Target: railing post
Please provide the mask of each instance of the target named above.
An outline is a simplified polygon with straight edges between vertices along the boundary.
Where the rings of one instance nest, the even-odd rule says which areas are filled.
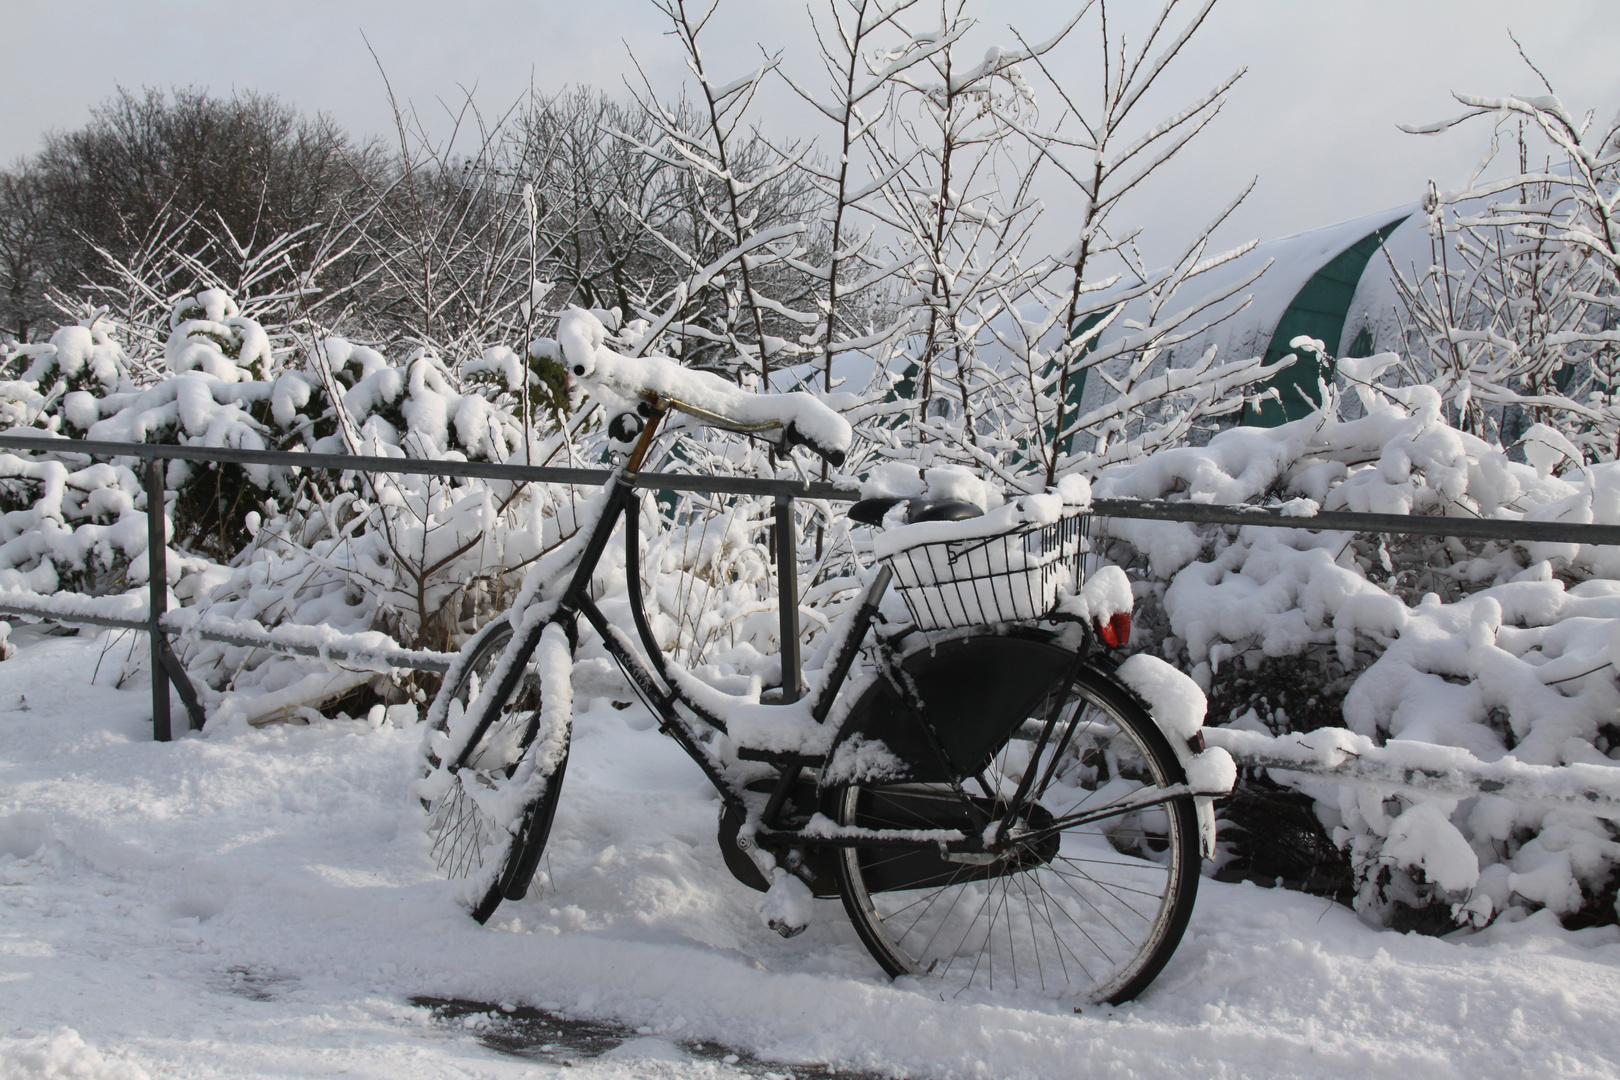
[[[164,641],[161,620],[166,611],[167,587],[165,508],[165,492],[162,461],[155,456],[146,461],[145,484],[147,501],[149,585],[149,607],[148,624],[151,666],[154,740],[170,741],[172,737],[169,680],[164,661]]]
[[[783,694],[783,703],[795,702],[802,696],[803,684],[800,662],[797,566],[797,545],[792,496],[780,493],[775,496],[775,531],[778,584]]]

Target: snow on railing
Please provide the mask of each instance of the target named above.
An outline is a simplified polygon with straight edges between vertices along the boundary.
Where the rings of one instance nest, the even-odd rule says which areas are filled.
[[[269,629],[254,621],[231,620],[184,609],[165,613],[160,621],[163,631],[230,645],[319,658],[353,668],[382,672],[398,669],[421,670],[441,674],[448,670],[453,653],[404,648],[383,632],[343,633],[324,626],[281,626]],[[0,593],[0,613],[43,619],[61,624],[147,631],[145,589],[112,596],[95,597],[63,591],[48,596],[22,592]]]
[[[398,669],[413,669],[442,674],[448,671],[454,653],[404,648],[381,631],[343,633],[324,626],[280,626],[267,629],[256,621],[229,620],[216,615],[201,615],[194,611],[181,610],[168,613],[163,620],[163,628],[169,632],[193,635],[201,639],[235,646],[254,647],[282,653],[320,658],[347,667],[383,672]]]
[[[1380,513],[1319,510],[1310,500],[1294,500],[1304,506],[1289,505],[1270,507],[1177,501],[1093,498],[1092,514],[1104,517],[1247,526],[1268,526],[1301,529],[1533,542],[1620,546],[1620,525],[1517,519]]]
[[[143,588],[120,594],[97,597],[66,591],[47,595],[28,592],[0,592],[0,613],[18,615],[52,621],[60,624],[144,630],[148,627],[149,604]]]
[[[1491,762],[1481,760],[1464,749],[1414,741],[1392,740],[1379,747],[1370,738],[1339,728],[1322,728],[1312,732],[1275,737],[1252,731],[1218,727],[1203,728],[1207,744],[1226,749],[1240,765],[1322,778],[1341,784],[1358,784],[1412,790],[1461,799],[1483,795],[1497,795],[1522,803],[1567,809],[1574,808],[1601,818],[1620,821],[1620,769],[1593,764],[1533,765],[1508,756]]]

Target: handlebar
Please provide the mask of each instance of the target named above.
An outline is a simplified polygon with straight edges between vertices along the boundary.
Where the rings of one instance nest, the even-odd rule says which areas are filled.
[[[750,393],[710,373],[690,369],[669,358],[660,356],[628,357],[606,348],[607,329],[593,314],[578,308],[569,308],[559,319],[558,338],[570,375],[591,385],[603,402],[624,412],[641,412],[647,406],[680,411],[709,426],[765,439],[785,450],[801,444],[835,467],[844,463],[854,434],[847,421],[811,394],[800,391],[781,394]]]
[[[825,447],[802,433],[791,418],[785,421],[775,418],[760,422],[746,422],[733,419],[678,399],[665,397],[659,399],[667,408],[686,414],[711,426],[738,433],[763,438],[776,444],[785,450],[797,445],[804,446],[834,467],[842,466],[848,451],[843,448]],[[814,401],[809,395],[802,395]]]

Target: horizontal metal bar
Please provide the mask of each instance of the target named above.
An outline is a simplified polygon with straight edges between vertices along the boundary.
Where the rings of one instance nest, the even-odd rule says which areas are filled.
[[[272,652],[318,658],[341,664],[347,662],[364,669],[373,669],[372,660],[384,661],[389,667],[428,671],[442,675],[450,669],[451,654],[432,656],[418,650],[375,648],[351,650],[341,645],[326,645],[319,647],[276,640],[247,633],[235,633],[214,628],[201,628],[187,631],[204,640],[240,647],[260,648]]]
[[[1363,784],[1416,791],[1458,799],[1490,794],[1534,805],[1572,809],[1611,820],[1620,820],[1620,771],[1594,765],[1537,766],[1506,758],[1492,763],[1456,753],[1455,748],[1425,747],[1443,753],[1450,752],[1457,759],[1425,764],[1402,759],[1393,752],[1337,729],[1318,729],[1340,738],[1354,739],[1361,745],[1330,747],[1324,752],[1303,741],[1320,735],[1273,737],[1250,731],[1207,726],[1202,730],[1208,744],[1226,749],[1238,765],[1310,776],[1342,784]]]
[[[1308,516],[1285,515],[1275,508],[1123,499],[1093,499],[1092,513],[1103,517],[1326,530],[1544,542],[1620,546],[1620,526],[1556,522],[1324,511]]]
[[[612,475],[611,470],[543,467],[487,462],[416,459],[138,443],[0,434],[0,448],[13,448],[42,453],[81,454],[90,457],[128,457],[297,468],[503,480],[516,483],[533,482],[601,487]],[[784,495],[792,497],[853,501],[861,497],[858,490],[827,482],[747,477],[702,476],[680,473],[647,473],[637,477],[636,486],[642,489],[767,496]]]
[[[1103,517],[1366,532],[1523,541],[1620,546],[1620,525],[1324,511],[1308,516],[1286,515],[1274,508],[1166,501],[1099,498],[1092,501],[1092,512]],[[0,446],[46,453],[181,460],[412,475],[423,475],[593,486],[605,484],[612,474],[610,470],[544,467],[488,462],[430,460],[70,439],[0,433]],[[860,498],[860,490],[829,482],[729,476],[703,476],[681,473],[644,473],[635,480],[640,489],[853,501]]]
[[[852,502],[861,499],[860,490],[822,481],[799,481],[727,476],[702,476],[680,473],[643,473],[637,477],[635,487],[642,489],[724,494],[785,496],[791,498],[805,498]]]
[[[143,631],[148,630],[148,621],[144,619],[133,619],[83,614],[62,614],[46,607],[11,598],[0,599],[0,613],[34,618],[66,625],[82,625]]]

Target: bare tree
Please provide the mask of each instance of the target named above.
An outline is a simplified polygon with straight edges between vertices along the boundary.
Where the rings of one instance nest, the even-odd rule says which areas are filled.
[[[1553,424],[1595,460],[1614,460],[1620,447],[1620,213],[1620,115],[1605,125],[1596,124],[1593,111],[1571,115],[1534,64],[1548,94],[1544,96],[1481,97],[1455,94],[1468,111],[1449,121],[1404,130],[1431,135],[1484,115],[1497,119],[1490,150],[1464,188],[1443,193],[1432,182],[1426,202],[1433,253],[1430,268],[1396,276],[1414,349],[1415,378],[1439,386],[1465,430],[1513,443],[1531,421]],[[1504,127],[1518,153],[1517,171],[1489,183],[1480,179],[1501,145]],[[1533,168],[1532,153],[1543,154],[1541,165]]]
[[[260,250],[281,237],[291,237],[288,266],[302,258],[298,248],[312,238],[310,227],[351,213],[350,199],[381,167],[381,151],[373,144],[356,144],[327,116],[303,117],[274,97],[244,91],[224,100],[193,88],[164,92],[150,88],[140,95],[124,89],[93,112],[91,122],[80,130],[47,135],[43,150],[24,168],[47,212],[34,223],[50,256],[49,285],[72,293],[86,283],[107,284],[116,274],[106,259],[130,263],[153,238],[185,223],[169,244],[199,260],[216,277],[229,277],[235,250]],[[286,279],[270,286],[286,288]]]
[[[1241,69],[1220,82],[1200,98],[1153,124],[1136,124],[1138,106],[1206,20],[1216,0],[1203,0],[1177,32],[1169,24],[1180,0],[1166,2],[1139,45],[1130,48],[1123,33],[1110,33],[1107,0],[1097,0],[1098,27],[1096,39],[1101,95],[1093,108],[1085,108],[1044,63],[1044,50],[1030,56],[1066,107],[1057,124],[1048,130],[1023,129],[1041,155],[1076,186],[1083,200],[1080,229],[1072,247],[1056,259],[1070,275],[1063,323],[1069,340],[1053,359],[1058,378],[1049,391],[1055,410],[1052,441],[1045,449],[1047,483],[1055,477],[1070,425],[1068,410],[1070,384],[1092,342],[1083,326],[1096,327],[1105,310],[1093,305],[1094,265],[1114,254],[1126,256],[1127,267],[1135,231],[1128,228],[1115,237],[1109,226],[1122,201],[1173,158],[1217,116],[1230,89],[1245,72]],[[1182,269],[1154,276],[1132,266],[1140,295],[1154,294],[1155,317],[1180,283],[1199,262],[1211,233],[1237,205],[1235,201],[1189,246],[1176,265]],[[1071,117],[1078,128],[1072,135],[1061,131],[1063,121]],[[1108,297],[1115,305],[1133,298],[1127,295]],[[1071,163],[1075,151],[1081,154],[1079,163]],[[1093,6],[1088,0],[1081,17]]]
[[[13,171],[0,172],[0,332],[26,343],[35,331],[43,328],[55,309],[47,298],[53,260],[48,206],[37,169],[25,162]]]
[[[742,131],[746,114],[762,82],[778,61],[769,58],[743,77],[721,84],[708,66],[698,38],[719,5],[710,3],[700,15],[692,15],[685,0],[652,0],[668,20],[683,49],[698,90],[692,99],[666,106],[644,78],[637,102],[656,138],[621,133],[637,151],[671,169],[679,213],[658,222],[642,219],[685,272],[682,281],[645,312],[653,331],[641,342],[647,348],[658,334],[669,330],[681,339],[681,353],[688,363],[731,369],[740,379],[744,370],[756,371],[762,388],[770,389],[772,365],[798,354],[800,331],[817,320],[796,307],[803,292],[781,273],[786,260],[799,252],[810,191],[799,167],[809,145],[773,146],[757,130]],[[800,296],[784,298],[783,287]]]
[[[1264,374],[1257,362],[1227,367],[1211,355],[1172,375],[1164,371],[1168,351],[1234,311],[1264,266],[1199,296],[1185,290],[1201,276],[1253,247],[1212,253],[1210,236],[1247,192],[1226,207],[1164,268],[1146,267],[1134,250],[1137,229],[1115,227],[1122,203],[1212,121],[1241,71],[1165,119],[1139,121],[1139,105],[1203,23],[1213,2],[1200,4],[1177,30],[1171,27],[1180,0],[1170,0],[1151,23],[1143,41],[1130,49],[1110,25],[1106,5],[1092,2],[1039,41],[1011,31],[1016,46],[960,57],[971,21],[961,3],[942,5],[937,26],[911,30],[894,12],[887,20],[901,36],[866,61],[867,75],[886,88],[882,109],[854,107],[871,160],[859,196],[878,193],[881,204],[857,204],[845,188],[827,188],[836,208],[863,210],[896,236],[899,256],[888,269],[907,286],[895,303],[913,317],[896,344],[902,376],[890,396],[913,412],[913,431],[947,453],[1018,486],[1049,484],[1068,469],[1099,467],[1127,449],[1122,439],[1134,436],[1138,449],[1184,438],[1198,420],[1239,407],[1242,389]],[[1054,251],[1039,244],[1044,176],[1053,170],[1081,194],[1080,232],[1070,244]],[[1057,76],[1050,58],[1093,15],[1101,90],[1089,105]],[[1111,392],[1111,400],[1081,415],[1076,389],[1083,374],[1095,371]],[[835,40],[850,43],[862,22],[847,13]],[[841,54],[823,45],[824,60],[833,71]],[[1056,107],[1037,109],[1037,87]],[[1072,441],[1083,430],[1090,444],[1076,451]],[[871,90],[844,73],[844,86]]]
[[[892,162],[886,154],[880,168],[869,157],[864,175],[860,164],[869,136],[888,113],[891,81],[953,43],[966,28],[965,24],[953,35],[931,40],[908,38],[885,54],[881,63],[870,64],[874,38],[897,28],[897,20],[920,0],[830,0],[824,24],[812,20],[823,65],[829,77],[830,94],[823,98],[788,77],[789,86],[837,128],[838,150],[825,169],[813,158],[804,163],[823,199],[825,261],[814,264],[801,260],[791,263],[821,291],[816,304],[821,319],[808,336],[821,355],[822,391],[833,391],[833,360],[840,353],[881,349],[905,326],[904,316],[878,326],[849,317],[852,304],[859,313],[862,294],[887,286],[900,266],[872,244],[877,224],[883,219],[868,206],[911,160],[907,157]]]

